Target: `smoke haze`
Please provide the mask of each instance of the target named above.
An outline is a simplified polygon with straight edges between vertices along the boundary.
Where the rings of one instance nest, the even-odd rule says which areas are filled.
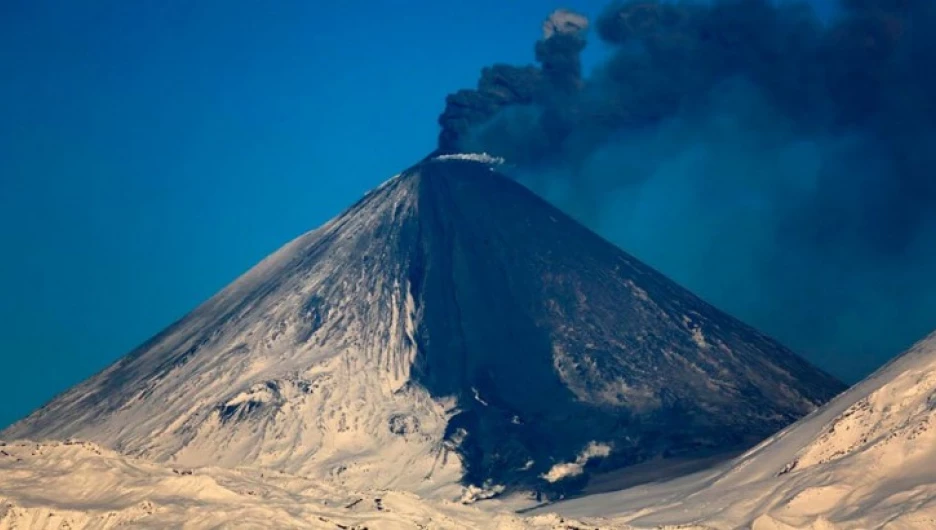
[[[567,12],[552,15],[532,52],[539,66],[497,66],[485,70],[478,88],[451,95],[441,119],[440,150],[483,151],[506,158],[513,166],[512,175],[606,237],[715,304],[767,332],[840,377],[852,381],[867,374],[936,326],[936,81],[936,9],[930,0],[843,0],[835,18],[822,21],[807,3],[754,0],[718,0],[708,3],[621,2],[608,6],[589,29],[583,18]],[[585,79],[578,56],[586,45],[586,32],[611,48],[607,60]]]

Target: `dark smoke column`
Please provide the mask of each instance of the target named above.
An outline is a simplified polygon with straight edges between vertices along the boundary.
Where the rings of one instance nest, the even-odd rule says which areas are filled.
[[[553,12],[543,24],[543,38],[536,43],[536,60],[541,63],[544,76],[552,90],[560,92],[573,92],[578,90],[582,83],[582,72],[580,55],[586,44],[585,34],[588,28],[588,20],[585,16],[566,10],[561,9]]]
[[[459,151],[462,140],[472,129],[486,123],[506,107],[546,102],[558,95],[574,93],[581,87],[582,81],[580,54],[586,45],[585,35],[589,23],[585,16],[566,10],[561,9],[552,13],[543,24],[543,38],[535,44],[536,59],[542,66],[517,66],[498,64],[483,69],[477,87],[473,89],[463,89],[446,97],[446,106],[438,121],[441,127],[436,154]]]
[[[476,89],[463,89],[446,97],[446,106],[438,121],[442,128],[439,138],[437,154],[458,152],[461,139],[475,126],[485,122],[496,115],[502,108],[512,105],[531,104],[542,82],[542,72],[534,66],[519,67],[505,64],[499,64],[483,69]]]

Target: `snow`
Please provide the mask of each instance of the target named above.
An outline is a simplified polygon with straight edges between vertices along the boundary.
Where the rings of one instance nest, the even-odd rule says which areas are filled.
[[[492,156],[487,153],[456,153],[454,154],[448,154],[437,156],[433,160],[443,161],[450,160],[455,160],[472,161],[492,165],[500,165],[504,163],[505,159],[501,157]]]
[[[641,486],[618,492],[590,496],[552,505],[540,510],[580,517],[604,517],[618,524],[628,524],[638,528],[678,528],[731,529],[747,526],[756,530],[807,528],[818,529],[907,529],[936,528],[936,334],[933,334],[862,382],[811,415],[769,439],[726,465],[670,482]]]
[[[821,530],[924,529],[936,526],[936,347],[936,333],[819,410],[733,460],[712,469],[667,482],[646,484],[621,491],[590,495],[545,506],[520,515],[513,510],[529,504],[529,497],[498,498],[504,486],[492,483],[439,494],[422,495],[393,488],[341,484],[258,467],[192,467],[128,457],[89,442],[0,442],[0,530],[19,528],[52,528],[178,527],[289,528],[583,529],[780,530],[806,529]],[[589,460],[610,455],[611,445],[592,441],[583,448],[574,462],[557,464],[547,473],[554,481],[577,475]],[[233,395],[230,404],[275,400],[277,393],[290,393],[286,386],[270,385]]]
[[[471,387],[474,399],[483,406],[488,406],[488,403],[482,399],[479,392],[475,387]]]
[[[77,387],[3,434],[8,438],[78,438],[94,441],[131,455],[184,466],[233,466],[254,465],[323,479],[343,485],[394,486],[414,491],[455,489],[463,470],[457,454],[452,454],[441,444],[451,411],[420,387],[408,384],[415,351],[413,344],[415,302],[406,281],[395,274],[397,256],[387,250],[387,242],[373,238],[373,232],[403,223],[417,206],[412,181],[393,177],[340,217],[284,246],[182,320],[121,361]],[[389,421],[403,417],[409,427],[392,433]]]
[[[381,489],[353,490],[285,473],[256,469],[197,468],[163,465],[127,457],[88,442],[35,443],[25,441],[0,445],[0,530],[35,529],[187,528],[249,528],[356,529],[407,530],[415,528],[460,530],[498,528],[503,530],[596,528],[602,521],[586,524],[555,515],[524,517],[504,511],[488,511],[477,505],[468,505],[452,500],[422,498],[412,493]],[[480,497],[496,493],[496,489],[473,492]]]
[[[740,436],[765,435],[810,411],[837,388],[835,382],[778,345],[712,308],[578,224],[518,184],[467,161],[498,162],[490,155],[464,153],[444,156],[389,179],[325,226],[296,238],[177,323],[101,373],[75,387],[1,435],[7,438],[90,440],[132,456],[182,466],[256,466],[311,477],[345,487],[379,486],[435,495],[458,493],[470,458],[488,458],[465,444],[489,447],[519,441],[506,462],[471,480],[515,483],[519,473],[534,488],[542,485],[541,475],[578,474],[586,467],[575,458],[589,440],[629,439],[616,447],[642,460],[654,456],[635,449],[642,423],[677,401],[705,420],[691,427],[704,444],[737,443]],[[483,422],[472,427],[487,440],[448,427],[473,415]],[[653,426],[656,452],[687,438],[659,439]],[[707,343],[728,345],[731,355],[707,353]],[[759,395],[746,400],[741,389],[757,387]],[[549,392],[549,405],[530,393]],[[692,314],[692,327],[679,320]],[[535,443],[550,435],[552,444]]]
[[[618,462],[651,460],[670,450],[738,444],[740,436],[763,436],[812,410],[838,388],[837,383],[769,339],[720,312],[565,216],[518,184],[467,161],[492,162],[487,155],[460,154],[429,163],[391,179],[323,227],[296,238],[199,307],[130,354],[0,434],[10,443],[0,461],[0,526],[108,527],[112,521],[156,527],[198,526],[354,527],[491,528],[492,519],[517,528],[570,524],[565,515],[542,514],[520,519],[509,511],[538,503],[532,491],[558,496],[586,481],[593,459],[615,456]],[[618,510],[603,520],[603,496],[584,515],[592,526],[623,528]],[[679,500],[700,483],[692,481],[651,498]],[[802,460],[813,465],[841,448]],[[679,403],[684,415],[672,420],[672,403]],[[70,445],[48,440],[83,439]],[[469,509],[460,501],[481,501]]]

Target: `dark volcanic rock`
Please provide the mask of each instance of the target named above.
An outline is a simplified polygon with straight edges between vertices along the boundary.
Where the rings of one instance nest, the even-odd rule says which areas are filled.
[[[612,462],[622,466],[648,458],[735,448],[756,442],[808,412],[844,388],[841,384],[759,332],[724,314],[558,211],[517,183],[470,161],[429,162],[411,171],[409,178],[420,179],[420,265],[414,279],[422,302],[415,379],[437,396],[458,394],[464,411],[452,420],[450,432],[464,428],[469,477],[477,483],[494,476],[496,482],[512,482],[516,469],[531,459],[535,464],[521,474],[541,475],[557,460],[570,462],[589,441],[609,442],[614,448]]]
[[[761,333],[724,314],[587,229],[490,166],[475,161],[429,159],[386,183],[327,225],[292,242],[177,323],[117,363],[2,433],[3,437],[86,438],[136,454],[193,465],[258,465],[368,485],[410,487],[448,465],[448,451],[458,452],[467,483],[493,483],[548,492],[579,487],[590,469],[620,467],[657,457],[705,454],[752,444],[802,416],[841,391],[844,386]],[[546,481],[556,464],[572,465],[568,479]],[[591,461],[582,452],[590,446],[610,451]]]

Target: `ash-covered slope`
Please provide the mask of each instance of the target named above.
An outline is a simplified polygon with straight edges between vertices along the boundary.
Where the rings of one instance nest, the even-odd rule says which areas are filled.
[[[668,525],[688,528],[717,529],[752,528],[758,530],[802,528],[829,529],[913,529],[936,528],[936,332],[811,415],[759,445],[722,469],[666,483],[586,498],[552,506],[548,509],[579,516],[610,516],[639,528],[656,528]]]
[[[654,457],[723,449],[757,441],[805,414],[841,390],[841,385],[770,339],[717,310],[591,232],[484,163],[468,160],[430,160],[385,183],[336,219],[288,244],[186,317],[98,375],[72,389],[2,433],[2,438],[84,438],[133,454],[190,465],[258,465],[357,485],[398,487],[424,492],[457,481],[527,486],[539,489],[575,486],[591,456],[608,455],[598,466],[617,467]]]

